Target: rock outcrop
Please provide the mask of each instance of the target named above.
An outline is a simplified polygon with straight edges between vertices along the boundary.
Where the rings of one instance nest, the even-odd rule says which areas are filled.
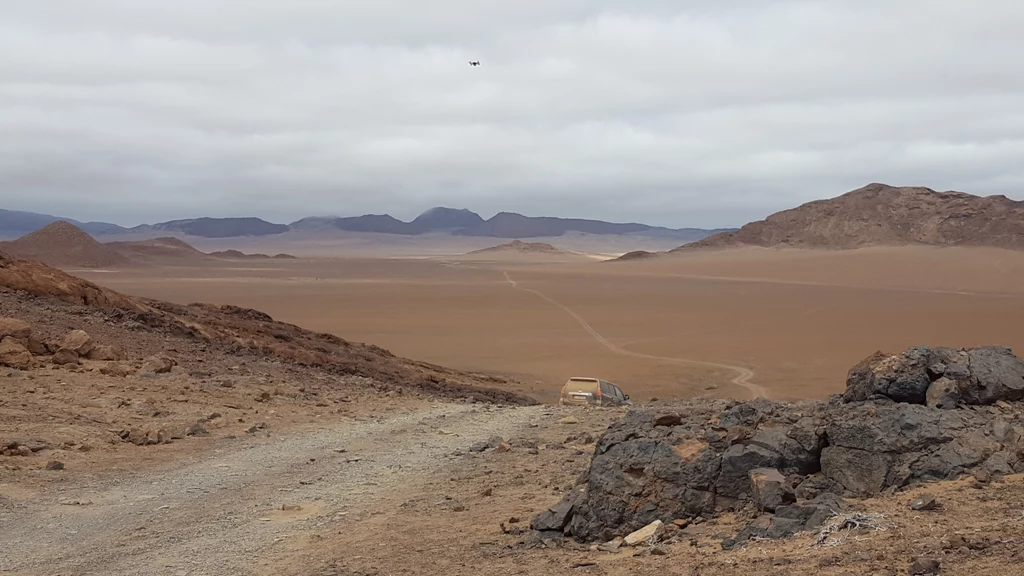
[[[762,399],[747,402],[702,400],[678,406],[669,419],[664,412],[631,411],[599,438],[589,470],[564,502],[554,508],[565,533],[583,541],[610,541],[655,522],[713,516],[722,511],[751,507],[766,514],[740,536],[779,537],[815,527],[845,506],[839,498],[869,495],[917,483],[954,478],[979,469],[993,475],[1024,472],[1024,404],[1016,403],[1024,389],[1024,362],[1007,349],[990,347],[961,350],[917,347],[898,355],[876,354],[851,370],[846,394],[824,402],[777,403]],[[943,400],[927,406],[930,389]]]

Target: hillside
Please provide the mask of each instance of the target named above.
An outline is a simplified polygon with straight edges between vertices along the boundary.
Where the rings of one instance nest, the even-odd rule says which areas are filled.
[[[58,221],[13,241],[0,243],[0,249],[17,258],[35,260],[51,266],[67,268],[106,268],[130,265],[131,261],[116,250],[99,242],[72,224],[64,221]]]
[[[138,263],[167,264],[182,264],[199,263],[209,259],[208,255],[198,250],[180,239],[171,237],[161,237],[147,240],[108,242],[104,244],[126,258]]]
[[[16,316],[37,325],[66,324],[83,315],[75,306],[88,306],[94,309],[89,315],[106,318],[105,330],[126,349],[138,338],[137,331],[154,332],[185,340],[215,354],[266,359],[324,371],[329,374],[359,376],[383,384],[405,387],[433,395],[520,404],[535,403],[530,399],[489,387],[506,385],[507,381],[497,377],[476,375],[399,357],[376,346],[347,341],[331,334],[317,333],[274,320],[262,312],[230,306],[191,304],[187,306],[121,294],[35,261],[17,259],[0,251],[0,295],[6,302],[5,306],[18,308]]]
[[[846,249],[870,246],[924,245],[945,246],[983,246],[1016,249],[1024,249],[1024,202],[1014,201],[1002,196],[981,197],[959,192],[939,192],[923,187],[896,187],[875,183],[831,199],[814,201],[792,209],[776,213],[761,221],[749,223],[736,231],[718,234],[692,244],[679,247],[675,251],[714,247],[747,246],[781,246]]]

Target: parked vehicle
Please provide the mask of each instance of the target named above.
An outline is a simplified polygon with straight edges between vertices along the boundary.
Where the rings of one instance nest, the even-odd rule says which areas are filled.
[[[581,377],[571,377],[561,389],[559,404],[566,405],[622,406],[631,404],[628,395],[623,393],[617,385],[601,379]]]

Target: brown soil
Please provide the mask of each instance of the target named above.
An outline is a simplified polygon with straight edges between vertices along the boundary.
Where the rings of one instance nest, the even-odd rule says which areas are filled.
[[[832,199],[815,201],[770,216],[764,220],[750,223],[734,232],[721,233],[676,249],[683,251],[713,247],[744,246],[782,246],[847,249],[868,246],[893,246],[915,244],[946,246],[986,246],[1024,250],[1024,202],[1010,200],[1004,196],[979,197],[959,192],[939,192],[923,187],[894,187],[875,183]]]
[[[592,373],[621,385],[635,399],[705,396],[748,398],[751,392],[733,383],[738,374],[734,369],[684,362],[692,359],[754,371],[749,382],[766,388],[772,398],[823,398],[842,390],[848,368],[877,349],[900,350],[918,344],[961,346],[1000,344],[1024,351],[1024,337],[1017,328],[1024,320],[1024,252],[977,248],[902,247],[840,251],[757,249],[689,252],[625,262],[550,263],[543,260],[457,262],[405,259],[310,259],[237,264],[225,267],[87,274],[89,278],[124,292],[180,303],[203,301],[261,309],[286,322],[380,345],[401,355],[474,372],[514,375],[520,393],[551,402],[567,378]],[[529,289],[537,291],[577,314],[572,314]]]
[[[57,221],[41,229],[9,242],[0,243],[0,249],[15,257],[34,260],[52,266],[67,268],[108,268],[130,265],[130,260],[114,249],[99,242],[75,226],[64,221]]]

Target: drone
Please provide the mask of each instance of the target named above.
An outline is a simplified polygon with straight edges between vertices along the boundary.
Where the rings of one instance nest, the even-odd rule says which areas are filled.
[[[469,65],[472,66],[478,66],[480,65],[480,61],[469,61]]]

